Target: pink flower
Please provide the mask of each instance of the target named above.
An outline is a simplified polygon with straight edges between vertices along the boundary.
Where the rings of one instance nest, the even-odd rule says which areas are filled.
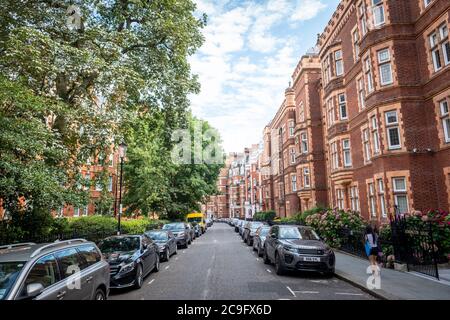
[[[422,216],[421,220],[424,222],[425,222],[429,221],[429,217],[425,215],[426,216]]]

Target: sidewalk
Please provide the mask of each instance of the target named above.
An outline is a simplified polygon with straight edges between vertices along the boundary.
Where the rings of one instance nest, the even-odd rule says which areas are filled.
[[[366,272],[369,262],[367,260],[338,251],[336,251],[336,276],[345,280],[382,299],[395,300],[445,300],[450,299],[450,286],[448,282],[444,285],[444,281],[440,282],[417,275],[411,273],[382,268],[381,271],[381,289],[369,290],[365,284],[369,276]]]

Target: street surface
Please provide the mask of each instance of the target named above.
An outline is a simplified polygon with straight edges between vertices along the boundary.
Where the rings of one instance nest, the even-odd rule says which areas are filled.
[[[196,239],[188,249],[179,249],[177,255],[173,255],[169,262],[162,263],[159,273],[152,273],[146,278],[143,287],[138,290],[127,289],[121,290],[112,290],[109,299],[114,300],[230,300],[247,300],[278,299],[301,300],[342,299],[366,300],[375,298],[361,290],[339,279],[326,277],[316,273],[300,273],[277,276],[273,265],[265,265],[261,259],[245,244],[229,225],[216,222],[204,235]]]

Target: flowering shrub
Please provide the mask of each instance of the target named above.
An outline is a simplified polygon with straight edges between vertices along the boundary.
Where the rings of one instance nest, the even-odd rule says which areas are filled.
[[[366,224],[363,218],[357,212],[349,211],[347,212],[342,210],[332,209],[329,209],[307,216],[305,220],[306,224],[314,228],[328,244],[334,247],[340,247],[343,236],[342,230],[348,230],[354,232],[362,232]]]

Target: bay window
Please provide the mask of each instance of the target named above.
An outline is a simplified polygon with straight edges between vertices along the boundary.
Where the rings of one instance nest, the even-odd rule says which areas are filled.
[[[340,76],[343,75],[344,71],[343,64],[342,50],[338,50],[334,52],[335,66],[335,74],[336,76]]]
[[[352,165],[350,145],[350,140],[348,139],[346,139],[342,141],[343,156],[344,164],[345,167],[351,167]]]
[[[310,188],[310,172],[309,168],[303,168],[303,174],[304,184],[304,188]]]
[[[372,0],[372,6],[373,22],[376,27],[383,25],[385,22],[385,14],[384,9],[383,0]]]
[[[450,143],[450,122],[449,105],[448,100],[444,100],[439,103],[440,107],[441,118],[443,126],[444,135],[444,139],[445,143]]]
[[[339,94],[338,97],[339,108],[340,118],[342,120],[348,119],[347,111],[346,98],[345,94]]]
[[[307,134],[308,133],[304,132],[300,134],[301,140],[301,151],[303,154],[307,154],[308,152],[308,139]]]

